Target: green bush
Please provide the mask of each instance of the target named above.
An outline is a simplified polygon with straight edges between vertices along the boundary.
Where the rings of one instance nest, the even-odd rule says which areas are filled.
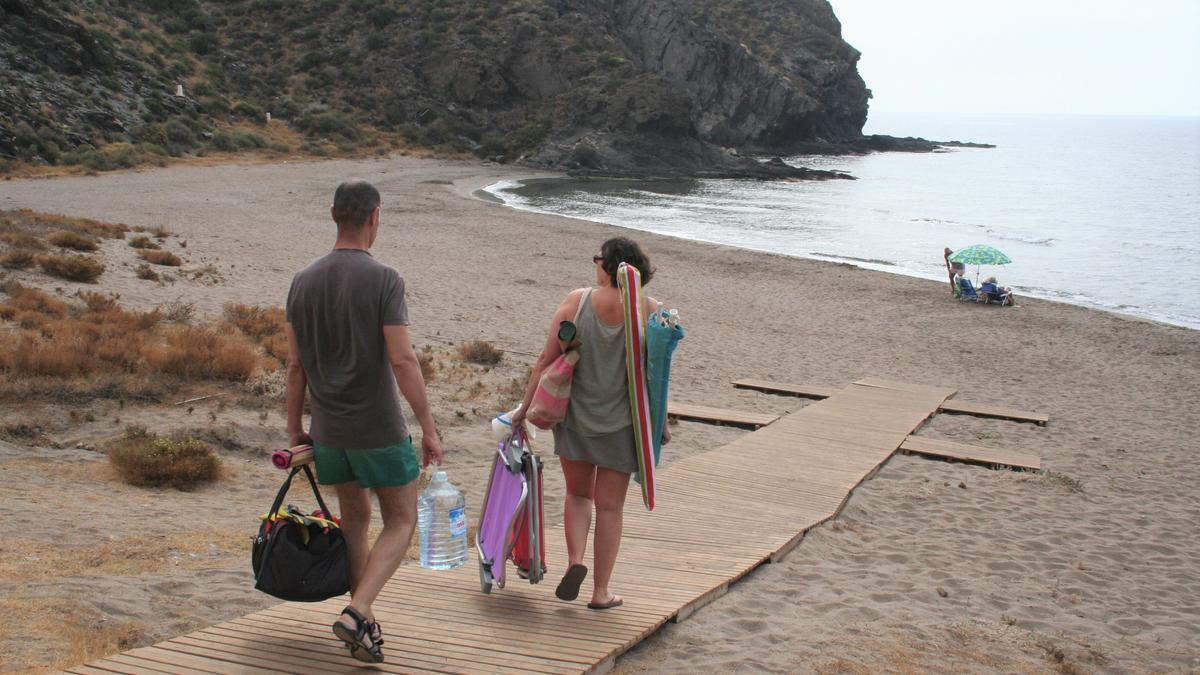
[[[224,151],[234,151],[248,149],[256,149],[266,147],[266,140],[256,134],[238,130],[232,131],[219,131],[214,134],[210,144],[214,149]]]
[[[170,144],[186,148],[190,148],[196,145],[197,141],[196,135],[189,126],[178,119],[171,119],[162,127],[164,135]]]
[[[110,463],[124,481],[132,485],[144,487],[170,487],[181,490],[190,490],[201,484],[215,481],[220,475],[220,459],[211,447],[198,439],[184,436],[162,437],[138,427],[128,427],[124,437],[106,449]]]
[[[345,114],[333,111],[327,111],[318,113],[304,115],[296,121],[296,125],[302,130],[311,134],[335,137],[339,137],[346,140],[355,141],[359,140],[361,133],[355,121]]]
[[[208,32],[192,33],[188,43],[191,50],[198,55],[205,55],[214,51],[219,44],[219,39],[216,33]]]
[[[260,107],[251,103],[242,101],[236,104],[232,107],[232,113],[239,118],[252,121],[259,124],[265,123],[265,111]]]
[[[548,132],[546,126],[539,122],[527,122],[513,132],[509,137],[509,144],[514,152],[524,152],[535,148],[543,142]]]

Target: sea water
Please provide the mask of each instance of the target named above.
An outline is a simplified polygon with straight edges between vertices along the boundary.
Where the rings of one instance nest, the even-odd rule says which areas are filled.
[[[812,182],[571,180],[503,181],[486,189],[513,207],[580,218],[679,237],[803,257],[848,263],[871,269],[943,281],[942,249],[987,243],[1009,254],[1011,265],[969,269],[969,276],[994,276],[1020,294],[1124,313],[1200,329],[1200,307],[1194,291],[1200,284],[1200,117],[1153,117],[872,114],[866,132],[997,144],[993,149],[964,148],[932,153],[877,153],[861,156],[786,158],[795,165],[848,171],[859,179]]]

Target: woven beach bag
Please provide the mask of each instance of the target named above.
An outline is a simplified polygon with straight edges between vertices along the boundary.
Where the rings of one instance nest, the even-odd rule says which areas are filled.
[[[569,403],[574,367],[578,363],[580,356],[577,350],[577,344],[569,347],[544,370],[540,377],[526,419],[537,427],[543,429],[549,429],[564,420]],[[574,321],[577,322],[583,306],[593,290],[589,287],[581,297]]]

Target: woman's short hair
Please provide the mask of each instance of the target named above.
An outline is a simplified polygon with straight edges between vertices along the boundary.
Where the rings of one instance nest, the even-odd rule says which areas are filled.
[[[627,263],[638,269],[641,277],[641,284],[644,286],[649,283],[655,272],[648,257],[638,244],[632,240],[625,237],[615,237],[604,242],[601,248],[601,266],[609,276],[613,286],[617,287],[617,273],[620,263]]]

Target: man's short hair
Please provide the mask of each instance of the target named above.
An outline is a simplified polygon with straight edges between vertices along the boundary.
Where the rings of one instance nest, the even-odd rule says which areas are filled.
[[[353,179],[341,183],[335,191],[333,207],[333,217],[339,228],[347,228],[356,229],[362,227],[370,215],[381,203],[380,193],[374,186],[363,180]]]

